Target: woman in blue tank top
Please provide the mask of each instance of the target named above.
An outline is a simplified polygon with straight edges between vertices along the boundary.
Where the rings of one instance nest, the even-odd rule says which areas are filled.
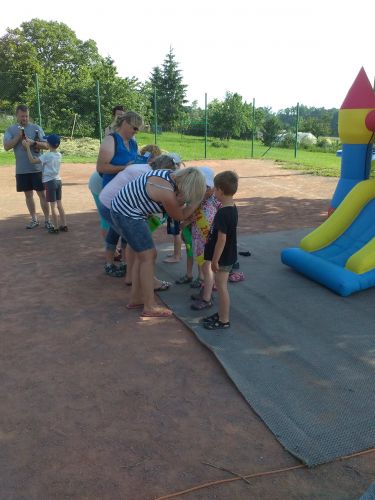
[[[136,159],[138,152],[138,147],[134,137],[143,124],[142,117],[133,111],[130,111],[116,117],[113,127],[114,132],[105,137],[102,142],[99,151],[96,168],[103,180],[102,188],[107,184],[121,171],[130,163]],[[121,277],[126,273],[116,267],[114,261],[115,250],[119,239],[119,234],[110,226],[105,239],[106,249],[106,263],[104,268],[107,275],[115,277]],[[124,250],[126,243],[123,239],[122,248]]]
[[[176,220],[183,220],[189,217],[199,205],[206,191],[206,180],[198,168],[190,167],[173,172],[166,170],[160,170],[150,171],[124,186],[112,201],[111,216],[115,228],[127,242],[134,255],[134,261],[132,269],[132,281],[131,300],[127,307],[129,309],[143,309],[141,316],[146,317],[168,317],[173,314],[171,310],[159,307],[155,301],[154,286],[154,267],[156,256],[156,250],[147,221],[149,215],[166,212],[169,216]]]
[[[143,121],[140,115],[132,111],[129,111],[122,115],[117,117],[114,126],[114,132],[105,137],[101,144],[99,151],[96,168],[99,173],[103,174],[103,187],[119,172],[124,169],[126,165],[132,162],[136,159],[138,152],[138,147],[134,137],[135,135],[143,125]]]

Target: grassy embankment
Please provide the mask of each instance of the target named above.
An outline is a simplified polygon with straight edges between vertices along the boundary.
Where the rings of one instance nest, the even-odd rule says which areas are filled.
[[[282,167],[299,170],[316,175],[329,176],[339,176],[341,160],[332,153],[312,152],[301,149],[297,153],[297,158],[294,158],[294,149],[272,148],[263,156],[268,149],[256,140],[254,144],[254,159],[262,158],[278,162]],[[157,137],[157,143],[163,150],[176,152],[181,155],[184,160],[204,160],[204,138],[198,137],[181,135],[176,133],[164,133]],[[72,140],[68,138],[62,140],[60,151],[62,152],[64,163],[95,163],[99,146],[99,140],[85,138]],[[214,143],[219,144],[220,148],[213,146],[213,140],[209,139],[207,143],[207,159],[234,159],[251,158],[251,141],[231,140],[228,144],[215,140]],[[2,145],[2,134],[0,134],[0,166],[14,164],[14,157],[13,152],[4,152]],[[154,135],[147,133],[139,133],[136,138],[139,145],[154,143]]]

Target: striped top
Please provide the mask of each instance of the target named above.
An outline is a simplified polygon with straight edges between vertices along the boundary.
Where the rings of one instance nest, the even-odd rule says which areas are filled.
[[[150,198],[147,192],[146,187],[147,180],[151,177],[159,177],[171,183],[171,188],[175,189],[176,185],[171,176],[172,171],[168,170],[153,170],[142,175],[124,186],[112,200],[111,207],[113,211],[134,219],[146,219],[152,214],[164,212],[163,206]]]

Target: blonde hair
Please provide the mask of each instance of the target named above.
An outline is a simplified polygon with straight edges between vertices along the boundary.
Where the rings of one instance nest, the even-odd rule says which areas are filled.
[[[151,158],[154,158],[161,155],[162,153],[161,149],[157,145],[153,144],[143,146],[140,150],[140,154],[143,155],[147,152],[151,154]]]
[[[124,122],[127,122],[128,124],[138,128],[139,130],[143,125],[143,120],[141,116],[137,113],[133,111],[129,111],[124,114],[120,116],[117,116],[113,123],[113,129],[118,130]]]
[[[152,159],[149,163],[149,164],[153,170],[162,169],[166,169],[170,170],[175,171],[178,167],[174,161],[169,155],[165,154],[162,154]]]
[[[185,199],[187,204],[195,206],[200,204],[206,192],[206,182],[203,174],[197,168],[191,167],[186,168],[177,170],[173,175],[173,178],[176,183],[178,190],[181,192]]]

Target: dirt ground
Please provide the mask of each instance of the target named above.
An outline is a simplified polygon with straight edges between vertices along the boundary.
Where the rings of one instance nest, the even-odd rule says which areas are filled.
[[[159,498],[206,483],[234,478],[226,469],[240,475],[250,475],[299,465],[299,461],[286,452],[242,397],[213,356],[177,318],[141,320],[136,312],[124,309],[130,293],[122,279],[109,278],[103,274],[103,255],[97,215],[86,184],[94,165],[63,165],[63,201],[68,215],[69,233],[49,236],[42,227],[26,231],[28,219],[23,195],[15,193],[14,167],[0,167],[1,304],[0,395],[0,499],[75,499],[138,500]],[[315,226],[324,220],[337,180],[309,176],[281,169],[270,161],[205,161],[217,171],[235,169],[240,176],[240,189],[237,195],[241,232],[265,232]],[[248,482],[238,480],[193,491],[182,497],[190,499],[357,499],[375,479],[375,453],[369,453],[310,469],[304,468],[253,478]],[[159,230],[157,242],[166,241],[165,230]]]

